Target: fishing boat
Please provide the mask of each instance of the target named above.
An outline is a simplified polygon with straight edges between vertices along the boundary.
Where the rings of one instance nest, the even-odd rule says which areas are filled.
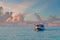
[[[43,24],[39,24],[35,25],[35,31],[44,31],[45,29]]]

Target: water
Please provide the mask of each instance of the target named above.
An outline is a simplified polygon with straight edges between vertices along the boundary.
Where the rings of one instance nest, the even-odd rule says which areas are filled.
[[[46,29],[47,30],[38,32],[34,31],[34,27],[21,27],[23,26],[19,27],[15,26],[17,27],[2,27],[1,25],[0,30],[0,40],[60,40],[60,27],[46,27]]]

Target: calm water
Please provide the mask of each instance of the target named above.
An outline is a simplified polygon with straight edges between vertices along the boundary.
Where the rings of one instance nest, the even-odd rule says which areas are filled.
[[[60,40],[60,27],[46,27],[46,30],[42,32],[41,31],[39,32],[34,31],[34,27],[4,27],[0,26],[0,40]]]

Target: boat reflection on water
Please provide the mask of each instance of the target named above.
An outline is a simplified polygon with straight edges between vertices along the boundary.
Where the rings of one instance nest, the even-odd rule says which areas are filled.
[[[35,27],[35,31],[44,31],[45,29],[43,24],[36,24]]]

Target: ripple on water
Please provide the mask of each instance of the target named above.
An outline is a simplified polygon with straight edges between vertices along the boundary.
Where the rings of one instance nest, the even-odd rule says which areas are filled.
[[[34,31],[34,28],[32,27],[0,27],[0,40],[60,40],[60,27],[47,27],[45,31],[41,32],[42,31],[38,32]]]

